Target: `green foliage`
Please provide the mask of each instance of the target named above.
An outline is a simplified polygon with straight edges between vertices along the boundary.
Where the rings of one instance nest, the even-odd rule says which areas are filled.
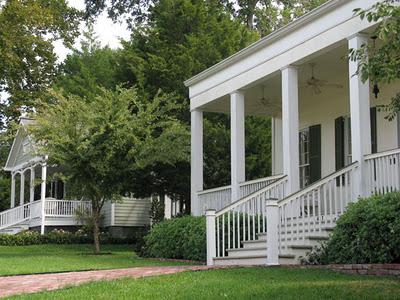
[[[60,172],[69,187],[69,195],[78,199],[85,199],[90,200],[92,209],[87,217],[88,223],[93,225],[94,238],[97,242],[99,224],[101,220],[101,209],[106,201],[118,201],[125,191],[127,179],[131,180],[140,175],[142,169],[150,170],[159,163],[173,166],[176,162],[187,161],[189,156],[189,134],[186,126],[177,120],[173,112],[179,108],[174,99],[167,95],[157,94],[151,101],[139,96],[134,88],[128,89],[117,88],[115,92],[99,88],[99,95],[88,101],[76,95],[65,97],[59,93],[54,93],[55,103],[51,105],[44,105],[35,117],[38,124],[30,129],[37,146],[37,155],[49,155],[49,164],[54,164],[60,167]]]
[[[0,109],[1,119],[1,124],[0,128],[4,128],[9,120],[16,120],[24,110],[30,110],[36,105],[39,98],[44,98],[46,90],[51,84],[57,74],[56,54],[52,42],[57,41],[62,41],[66,47],[71,47],[75,39],[79,34],[80,13],[75,9],[69,7],[66,0],[51,0],[43,1],[29,0],[25,1],[17,0],[5,0],[0,7],[0,91],[5,92],[9,95],[8,99],[3,99]]]
[[[350,204],[344,214],[340,217],[334,230],[328,242],[315,250],[304,261],[304,263],[317,264],[338,263],[342,264],[371,263],[400,263],[400,221],[399,217],[400,211],[400,193],[390,193],[383,196],[375,196],[365,199],[361,199],[356,203]]]
[[[351,48],[350,55],[350,59],[355,60],[359,60],[359,72],[365,82],[368,78],[374,83],[388,84],[400,79],[400,62],[399,58],[400,46],[400,11],[399,0],[387,0],[376,3],[370,10],[364,11],[356,8],[355,13],[359,15],[361,19],[365,19],[369,22],[379,22],[371,35],[376,41],[362,47],[357,51]],[[387,119],[392,120],[397,116],[397,112],[400,111],[400,90],[393,97],[389,105],[383,107],[388,112]]]
[[[82,230],[79,230],[74,233],[68,231],[60,230],[55,229],[43,235],[36,231],[27,231],[16,234],[17,235],[0,234],[0,246],[26,246],[30,245],[53,244],[86,244],[93,243],[93,236],[89,234]],[[140,235],[135,235],[129,238],[118,238],[110,236],[108,233],[101,233],[100,239],[103,244],[140,244],[142,243]]]
[[[144,238],[145,242],[142,251],[142,255],[146,257],[181,259],[204,261],[206,260],[206,246],[205,217],[183,216],[185,217],[176,218],[169,220],[165,220],[153,226],[149,234]]]

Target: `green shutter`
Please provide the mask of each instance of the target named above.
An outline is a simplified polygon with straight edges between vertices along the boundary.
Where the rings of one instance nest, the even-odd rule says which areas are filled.
[[[344,145],[344,118],[342,117],[338,117],[340,118],[335,119],[335,165],[337,171],[345,166]]]
[[[312,126],[309,128],[310,140],[310,183],[312,183],[321,179],[321,125],[314,125],[316,126]]]
[[[371,131],[371,149],[372,153],[377,153],[377,112],[376,107],[371,107],[370,109],[370,113]]]

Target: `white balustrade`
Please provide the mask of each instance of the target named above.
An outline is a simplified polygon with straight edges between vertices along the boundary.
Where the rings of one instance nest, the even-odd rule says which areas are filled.
[[[282,175],[275,175],[277,176],[272,176],[258,179],[245,182],[240,184],[240,199],[260,190],[265,187],[274,182],[282,178],[284,176]]]
[[[226,186],[198,192],[198,197],[199,205],[202,214],[209,209],[219,210],[225,207],[231,203],[231,186]]]
[[[26,205],[19,206],[0,213],[0,229],[1,229],[17,224],[26,220],[29,219],[29,213],[30,215],[29,206],[31,204],[24,204]]]
[[[209,209],[213,209],[217,211],[231,204],[231,199],[232,195],[231,186],[226,186],[202,191],[197,193],[198,197],[199,205],[202,213]],[[250,181],[244,182],[239,185],[240,191],[240,199],[258,191],[272,183],[282,178],[284,175],[277,175],[275,176],[267,177]]]
[[[71,217],[75,216],[77,210],[82,210],[86,211],[91,209],[91,205],[90,201],[63,200],[52,199],[50,198],[51,199],[46,199],[45,206],[45,215],[48,216],[62,216]]]
[[[278,231],[280,235],[279,241],[280,253],[285,253],[289,245],[298,244],[302,244],[307,236],[320,234],[324,227],[332,227],[338,218],[344,211],[348,203],[356,201],[353,179],[353,174],[359,163],[354,163],[334,173],[296,193],[278,202],[279,210],[279,226]]]
[[[400,190],[400,149],[396,149],[394,150],[378,153],[365,156],[366,172],[367,172],[366,185],[369,190],[368,191],[369,194],[384,194],[389,192],[396,191]]]
[[[265,233],[267,229],[266,214],[266,200],[273,199],[282,199],[285,195],[285,188],[288,180],[284,177],[276,181],[255,193],[241,199],[219,211],[215,215],[215,223],[216,257],[225,257],[227,253],[226,249],[235,249],[242,248],[242,242],[254,240],[258,239],[258,234]]]

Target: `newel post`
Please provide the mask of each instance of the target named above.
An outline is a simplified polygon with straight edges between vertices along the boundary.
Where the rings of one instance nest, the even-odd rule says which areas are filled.
[[[46,185],[47,169],[47,165],[45,161],[42,165],[41,184],[41,234],[43,235],[45,232],[45,210],[46,192]]]
[[[210,210],[206,210],[206,229],[207,251],[207,265],[210,266],[214,265],[214,263],[213,259],[216,255],[216,246],[215,231],[215,227],[216,211],[213,209],[208,209]]]
[[[278,200],[272,199],[266,200],[266,207],[267,229],[267,265],[279,265],[279,234],[278,230],[279,222],[279,211]]]

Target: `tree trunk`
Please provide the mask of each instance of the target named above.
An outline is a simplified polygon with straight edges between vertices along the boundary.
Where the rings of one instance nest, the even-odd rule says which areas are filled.
[[[99,213],[97,212],[93,212],[93,229],[94,247],[94,252],[95,254],[99,254],[100,252],[100,241],[99,234],[100,236],[99,223]]]
[[[254,27],[254,17],[255,9],[259,0],[250,0],[248,4],[247,22],[247,26],[249,29],[253,29]]]

